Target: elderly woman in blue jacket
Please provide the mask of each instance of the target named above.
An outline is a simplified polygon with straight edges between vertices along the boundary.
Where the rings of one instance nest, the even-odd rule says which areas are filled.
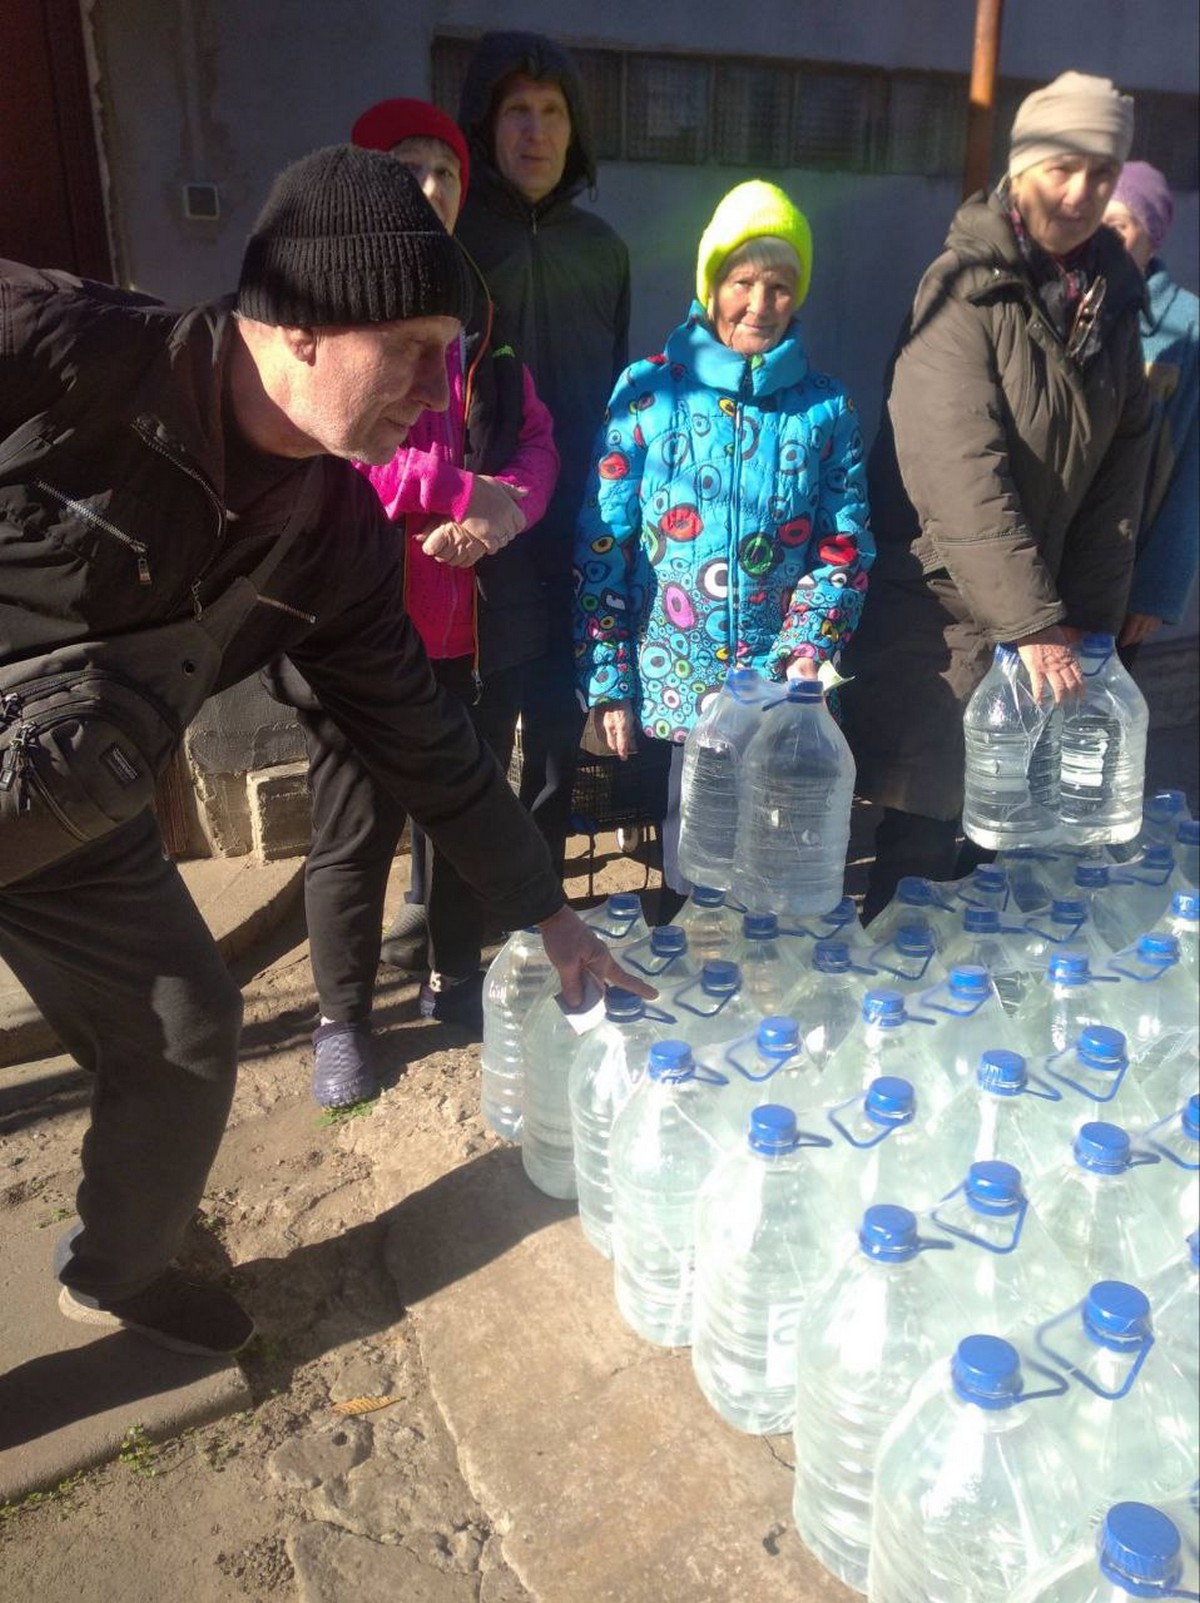
[[[811,234],[805,215],[774,185],[756,180],[738,185],[722,199],[699,244],[695,301],[685,322],[669,336],[664,352],[627,368],[611,397],[576,535],[577,655],[581,697],[596,712],[610,751],[627,757],[635,728],[648,738],[674,742],[668,815],[663,824],[664,880],[678,894],[689,889],[675,863],[682,742],[733,667],[752,666],[774,679],[823,676],[828,680],[859,619],[875,547],[869,531],[862,436],[854,404],[835,380],[809,368],[797,316],[811,276]]]

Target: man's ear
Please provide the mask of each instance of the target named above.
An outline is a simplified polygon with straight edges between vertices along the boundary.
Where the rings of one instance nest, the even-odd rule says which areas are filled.
[[[283,327],[280,331],[286,348],[291,356],[308,366],[314,365],[318,342],[315,330],[311,327]]]

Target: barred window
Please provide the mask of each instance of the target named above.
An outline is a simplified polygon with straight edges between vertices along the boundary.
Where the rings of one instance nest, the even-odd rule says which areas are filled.
[[[694,165],[705,161],[708,155],[707,133],[711,117],[711,69],[708,62],[665,56],[629,55],[627,66],[626,126],[626,159],[657,161]]]
[[[784,167],[791,161],[792,92],[793,72],[787,65],[747,64],[722,62],[717,65],[712,135],[712,156],[718,164],[733,166]]]

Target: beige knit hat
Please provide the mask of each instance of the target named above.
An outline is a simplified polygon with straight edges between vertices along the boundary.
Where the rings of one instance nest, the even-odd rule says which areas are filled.
[[[1102,157],[1123,165],[1128,155],[1133,139],[1134,103],[1130,96],[1122,95],[1108,79],[1067,71],[1047,85],[1029,94],[1019,107],[1011,130],[1008,175],[1014,177],[1042,161],[1065,154]]]

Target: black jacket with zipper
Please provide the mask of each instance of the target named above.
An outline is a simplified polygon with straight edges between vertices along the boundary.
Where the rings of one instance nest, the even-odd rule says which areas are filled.
[[[177,312],[114,288],[0,261],[0,665],[20,661],[70,641],[105,638],[185,616],[210,603],[233,579],[251,573],[314,475],[321,480],[316,512],[303,526],[223,660],[215,691],[229,686],[287,652],[383,787],[401,800],[504,922],[516,925],[544,919],[564,903],[542,840],[457,702],[438,688],[404,607],[394,533],[369,485],[350,466],[327,457],[298,462],[233,522],[223,506],[226,367],[234,336],[231,300]]]

